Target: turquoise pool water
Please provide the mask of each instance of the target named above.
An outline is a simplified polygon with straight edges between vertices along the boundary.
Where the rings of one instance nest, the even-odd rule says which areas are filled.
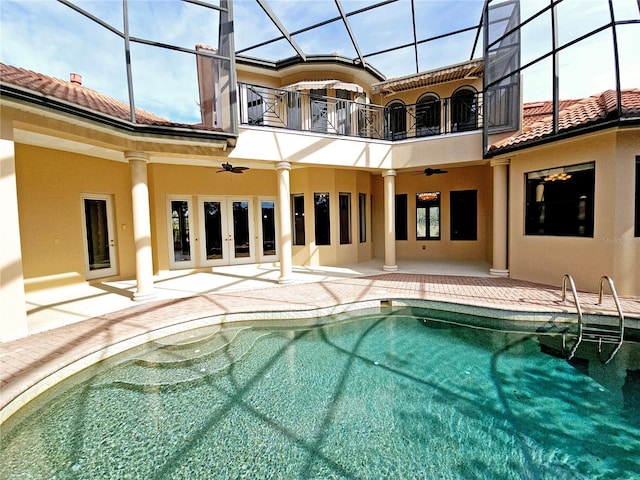
[[[627,343],[610,364],[578,359],[573,363],[541,352],[541,344],[554,343],[551,337],[459,326],[400,312],[370,316],[313,327],[227,325],[173,337],[129,353],[55,389],[14,415],[2,428],[0,478],[163,479],[271,478],[276,479],[338,478],[343,479],[521,479],[633,478],[640,470],[640,351],[637,344]]]

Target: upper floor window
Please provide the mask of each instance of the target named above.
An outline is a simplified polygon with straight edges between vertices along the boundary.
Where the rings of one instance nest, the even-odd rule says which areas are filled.
[[[416,136],[424,136],[440,134],[441,116],[441,104],[440,99],[435,93],[425,93],[418,100],[416,106],[415,120],[416,126]]]
[[[328,111],[327,98],[327,89],[311,89],[310,92],[311,126],[311,131],[322,132],[327,132],[327,125],[328,127],[327,118]]]
[[[247,88],[247,108],[248,124],[260,125],[264,123],[264,110],[265,110],[263,94],[256,89],[249,87],[251,88]]]
[[[593,237],[594,229],[594,206],[595,162],[588,163],[526,173],[526,212],[525,235],[543,235]]]
[[[478,113],[477,94],[476,90],[468,86],[458,88],[451,97],[451,132],[458,132],[478,129]]]
[[[387,138],[393,140],[402,139],[406,138],[406,106],[401,100],[395,100],[386,105],[385,132]]]

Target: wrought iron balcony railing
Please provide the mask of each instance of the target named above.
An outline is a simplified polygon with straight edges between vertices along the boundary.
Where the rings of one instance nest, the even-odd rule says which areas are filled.
[[[240,123],[244,125],[256,125],[322,133],[376,139],[397,140],[446,134],[474,130],[482,128],[482,95],[471,91],[449,98],[434,99],[416,104],[384,107],[359,101],[304,93],[297,91],[240,83],[239,88]]]

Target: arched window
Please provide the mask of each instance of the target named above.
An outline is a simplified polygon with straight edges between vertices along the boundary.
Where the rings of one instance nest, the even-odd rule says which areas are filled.
[[[402,139],[406,138],[406,105],[401,101],[395,100],[387,104],[386,108],[385,129],[386,134],[385,137],[392,140]]]
[[[478,118],[477,91],[472,87],[466,86],[460,88],[453,93],[451,100],[451,128],[452,132],[458,132],[478,129]]]
[[[416,104],[415,123],[416,121],[416,136],[421,136],[436,135],[440,134],[441,122],[441,104],[440,99],[435,93],[426,93],[420,96]]]

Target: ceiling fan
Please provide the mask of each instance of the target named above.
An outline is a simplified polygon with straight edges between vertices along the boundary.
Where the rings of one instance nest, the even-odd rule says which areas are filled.
[[[224,163],[221,165],[221,169],[216,172],[217,173],[226,172],[237,173],[241,174],[244,170],[248,170],[250,168],[248,167],[234,167],[230,164],[228,163]]]
[[[420,175],[424,174],[426,176],[431,176],[435,174],[444,174],[448,173],[448,171],[440,169],[441,168],[427,168],[422,171],[424,172],[413,174],[416,175]]]

